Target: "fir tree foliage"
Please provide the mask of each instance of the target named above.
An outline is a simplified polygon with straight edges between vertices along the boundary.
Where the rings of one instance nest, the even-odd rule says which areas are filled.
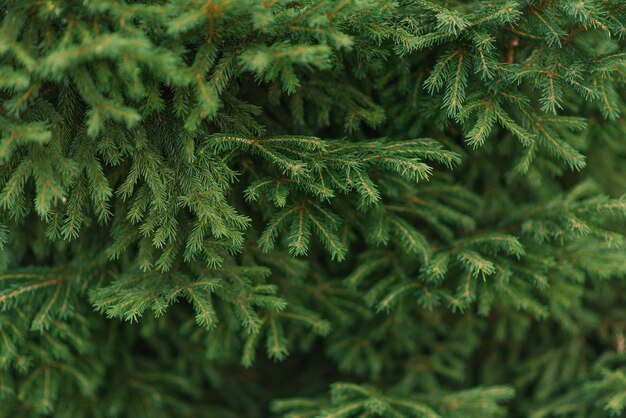
[[[0,0],[0,417],[372,417],[615,417],[626,414],[624,302],[626,193],[624,101],[626,74],[626,6],[622,0],[389,1],[385,0]]]

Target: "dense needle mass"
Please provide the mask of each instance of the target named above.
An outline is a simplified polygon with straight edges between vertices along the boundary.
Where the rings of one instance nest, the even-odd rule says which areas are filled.
[[[624,305],[626,190],[626,88],[626,3],[621,0],[447,0],[0,0],[0,417],[333,417],[416,417],[420,418],[557,417],[597,418],[626,415],[626,312]]]

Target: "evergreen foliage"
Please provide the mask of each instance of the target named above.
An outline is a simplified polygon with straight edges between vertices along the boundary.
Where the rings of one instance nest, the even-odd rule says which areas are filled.
[[[626,270],[626,121],[626,2],[619,0],[0,0],[0,417],[394,417],[445,418],[626,416],[626,312],[623,308]]]

